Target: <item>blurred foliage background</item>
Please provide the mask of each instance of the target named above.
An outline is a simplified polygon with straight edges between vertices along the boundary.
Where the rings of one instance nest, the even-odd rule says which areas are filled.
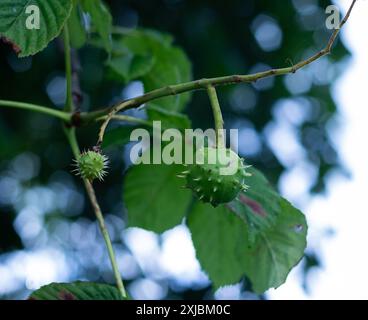
[[[1,108],[0,115],[0,298],[24,298],[32,290],[51,281],[69,281],[77,279],[113,282],[104,245],[96,226],[93,212],[85,195],[81,181],[70,173],[72,156],[58,121],[35,113]],[[192,62],[194,78],[251,73],[274,67],[286,66],[305,58],[323,47],[331,34],[325,27],[325,9],[331,2],[326,0],[298,0],[282,1],[248,0],[212,1],[206,0],[111,1],[107,1],[116,24],[126,28],[147,27],[172,34],[176,44],[184,49]],[[261,80],[256,83],[224,87],[218,90],[223,109],[226,127],[239,129],[240,137],[239,151],[249,162],[264,173],[281,192],[287,187],[280,182],[284,172],[298,167],[308,178],[306,183],[301,177],[302,191],[292,200],[302,205],[305,194],[323,192],[325,180],[331,170],[343,170],[339,164],[338,153],[329,137],[326,128],[337,111],[330,93],[330,85],[337,79],[348,53],[342,44],[338,41],[331,55],[292,75]],[[104,184],[96,184],[97,193],[107,220],[128,287],[135,298],[214,298],[206,276],[200,273],[187,278],[177,272],[167,272],[159,266],[160,251],[165,242],[165,237],[137,230],[123,231],[126,217],[122,200],[122,185],[128,152],[121,149],[108,150],[111,161],[111,171]],[[0,99],[23,101],[62,108],[65,96],[64,60],[62,42],[58,38],[45,50],[32,58],[18,59],[10,46],[0,43]],[[139,83],[123,86],[113,81],[105,69],[106,52],[88,45],[79,51],[81,89],[83,98],[81,109],[87,111],[110,105],[125,98]],[[206,129],[214,125],[206,94],[196,92],[186,110],[195,127]],[[95,143],[98,126],[90,126],[78,129],[82,147],[87,148]],[[310,267],[318,266],[319,258],[309,251],[303,262],[303,272],[307,273]],[[246,291],[247,285],[245,281],[238,289],[241,298],[258,298]],[[143,244],[152,256],[147,256],[135,241]],[[145,111],[132,111],[133,115],[143,116]],[[307,289],[308,283],[300,283]]]

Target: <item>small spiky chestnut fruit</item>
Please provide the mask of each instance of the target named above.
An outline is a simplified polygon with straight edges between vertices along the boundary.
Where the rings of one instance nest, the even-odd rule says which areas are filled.
[[[246,170],[248,166],[245,166],[242,159],[234,152],[230,149],[221,148],[205,147],[197,151],[195,163],[188,166],[186,171],[183,172],[178,176],[186,179],[186,187],[192,190],[199,199],[204,202],[210,203],[215,207],[223,203],[227,203],[235,199],[241,190],[246,190],[247,186],[245,183],[246,177],[250,175]]]
[[[76,168],[74,171],[83,178],[92,181],[96,179],[103,180],[103,179],[107,172],[106,170],[108,166],[108,158],[104,155],[99,152],[93,151],[89,151],[83,152],[77,160],[75,160],[76,164]]]

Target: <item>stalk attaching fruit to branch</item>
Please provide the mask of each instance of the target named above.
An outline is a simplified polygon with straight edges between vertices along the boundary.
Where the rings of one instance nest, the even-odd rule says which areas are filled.
[[[217,148],[225,148],[226,143],[224,133],[224,129],[223,127],[224,123],[222,114],[220,106],[217,95],[216,89],[212,86],[210,84],[207,89],[208,94],[212,109],[214,118],[216,134],[216,142]]]

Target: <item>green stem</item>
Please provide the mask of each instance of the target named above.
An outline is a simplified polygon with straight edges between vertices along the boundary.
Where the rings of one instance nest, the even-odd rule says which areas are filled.
[[[64,45],[65,59],[66,81],[67,86],[66,91],[66,101],[64,110],[68,112],[72,112],[74,108],[73,102],[72,89],[72,74],[71,55],[70,38],[68,26],[69,25],[65,24],[64,29]]]
[[[66,112],[34,104],[27,103],[21,102],[4,100],[0,100],[0,106],[8,107],[13,108],[17,108],[41,113],[55,117],[65,121],[68,122],[71,120],[71,115]]]
[[[99,227],[104,239],[108,252],[113,271],[117,287],[119,291],[122,298],[125,299],[127,298],[127,294],[120,274],[116,260],[114,250],[110,238],[108,231],[105,224],[104,218],[96,197],[94,189],[91,182],[84,178],[84,183],[92,205],[94,209],[96,217],[98,221]]]
[[[79,145],[76,136],[76,131],[74,127],[69,128],[64,126],[64,131],[66,135],[73,154],[77,161],[79,159],[81,151],[80,153],[80,150]]]
[[[127,298],[127,294],[120,274],[116,260],[115,253],[112,244],[105,222],[102,212],[97,200],[96,196],[95,191],[91,182],[87,179],[83,179],[86,190],[89,197],[97,219],[98,221],[99,227],[104,239],[105,244],[107,248],[109,257],[113,271],[117,287],[121,296],[123,299]],[[77,141],[75,132],[75,128],[64,128],[67,137],[73,153],[77,160],[80,156],[80,149]]]
[[[130,116],[124,115],[120,115],[114,115],[111,120],[115,120],[128,122],[137,124],[141,124],[147,126],[152,126],[152,122],[142,119]],[[101,117],[96,119],[96,121],[101,121],[106,120],[108,116],[103,116]]]
[[[226,144],[224,134],[224,130],[223,125],[224,123],[220,106],[217,95],[216,90],[213,86],[207,86],[207,91],[211,105],[213,112],[215,125],[216,135],[216,144],[218,148],[224,148]]]

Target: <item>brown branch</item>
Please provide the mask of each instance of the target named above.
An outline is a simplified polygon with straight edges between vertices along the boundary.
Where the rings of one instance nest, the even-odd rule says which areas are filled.
[[[81,117],[82,121],[86,121],[93,120],[104,115],[108,115],[101,127],[99,133],[97,144],[98,146],[102,143],[105,131],[110,121],[117,112],[134,108],[137,108],[142,105],[153,100],[172,95],[180,94],[191,91],[202,89],[206,89],[210,86],[214,86],[227,85],[239,83],[248,83],[257,81],[257,80],[273,76],[283,75],[293,73],[317,60],[322,57],[329,54],[340,30],[349,18],[353,8],[358,0],[353,0],[348,11],[338,27],[331,35],[325,47],[307,59],[299,62],[291,67],[273,69],[249,75],[234,75],[214,78],[202,79],[180,84],[171,85],[158,89],[149,92],[140,96],[122,102],[108,109],[98,111],[94,114],[82,114]]]

